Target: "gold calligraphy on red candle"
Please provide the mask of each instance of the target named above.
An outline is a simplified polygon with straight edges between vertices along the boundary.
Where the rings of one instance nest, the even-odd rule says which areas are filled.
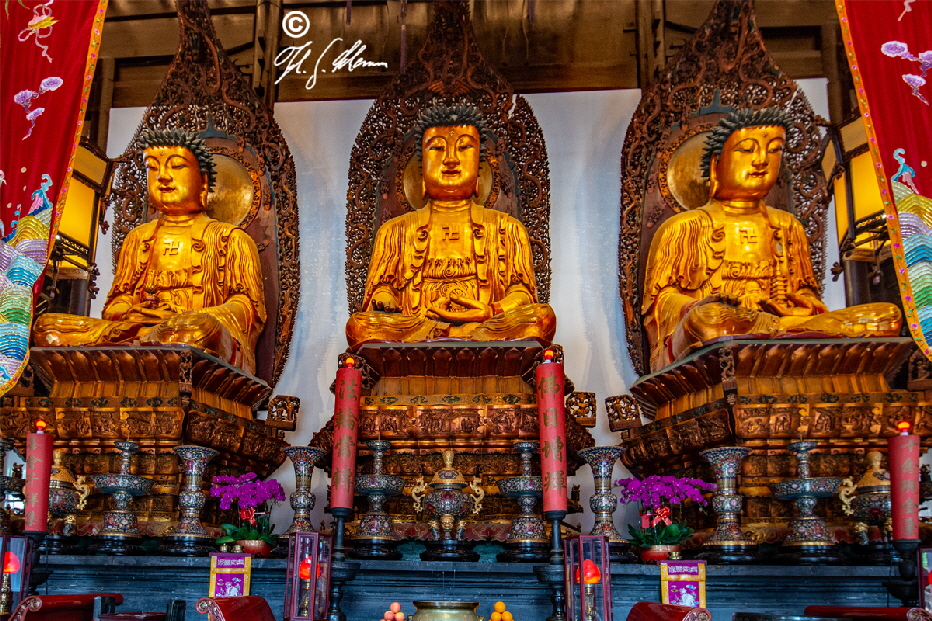
[[[541,447],[541,465],[544,484],[544,511],[567,511],[566,479],[566,447],[564,386],[565,380],[563,365],[555,362],[546,362],[538,365],[535,371]]]

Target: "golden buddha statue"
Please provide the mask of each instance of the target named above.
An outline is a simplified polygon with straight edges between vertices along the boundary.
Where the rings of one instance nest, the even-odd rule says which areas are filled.
[[[538,303],[529,237],[523,225],[510,215],[476,204],[480,162],[484,155],[484,136],[488,134],[483,117],[473,106],[433,107],[423,113],[414,132],[421,149],[423,193],[428,202],[424,207],[389,220],[378,229],[370,261],[362,310],[351,316],[345,329],[350,347],[373,341],[419,342],[443,338],[456,338],[471,341],[490,341],[535,338],[549,345],[556,330],[556,318],[549,305]]]
[[[790,333],[814,333],[826,336],[894,336],[900,334],[901,312],[894,304],[875,303],[829,312],[819,296],[804,229],[793,214],[767,206],[763,201],[777,180],[790,119],[781,111],[774,109],[741,109],[723,118],[707,139],[701,169],[710,182],[710,201],[698,209],[682,212],[666,220],[653,236],[648,258],[641,312],[651,348],[651,370],[659,370],[713,338],[738,335],[777,336]]]
[[[177,131],[150,131],[141,138],[148,185],[149,204],[161,213],[158,219],[136,227],[128,234],[120,252],[114,280],[103,311],[103,319],[51,313],[40,316],[33,327],[34,346],[77,346],[130,344],[185,344],[196,346],[251,373],[255,368],[255,346],[266,318],[262,273],[256,244],[241,228],[209,218],[205,213],[207,194],[214,179],[212,155],[204,141],[192,133]]]

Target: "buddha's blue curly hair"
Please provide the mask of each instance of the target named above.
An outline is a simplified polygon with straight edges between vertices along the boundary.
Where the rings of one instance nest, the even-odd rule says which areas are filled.
[[[194,133],[179,129],[165,130],[156,129],[147,131],[140,136],[139,145],[142,150],[152,147],[180,147],[188,149],[198,160],[200,171],[207,174],[208,180],[208,192],[216,181],[215,165],[212,152],[201,137]]]
[[[792,125],[790,118],[782,109],[772,107],[763,109],[742,108],[732,112],[721,119],[706,140],[700,167],[703,177],[710,177],[711,159],[713,154],[720,155],[725,143],[730,135],[738,130],[750,127],[775,126],[783,127],[788,134]]]

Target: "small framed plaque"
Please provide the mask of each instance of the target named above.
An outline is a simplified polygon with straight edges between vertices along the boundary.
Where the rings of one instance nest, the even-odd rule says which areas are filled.
[[[706,607],[706,562],[702,560],[667,560],[659,562],[661,571],[661,593],[662,603],[693,607]]]
[[[233,553],[215,552],[211,555],[209,597],[227,597],[248,596],[250,592],[251,566],[252,555],[244,553]]]

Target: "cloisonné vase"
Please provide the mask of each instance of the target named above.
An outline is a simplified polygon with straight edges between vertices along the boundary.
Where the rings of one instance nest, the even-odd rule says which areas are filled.
[[[743,504],[742,496],[737,491],[737,480],[742,460],[751,453],[751,449],[746,447],[720,447],[703,451],[699,454],[711,464],[716,478],[717,488],[712,500],[712,507],[717,515],[717,525],[714,533],[704,544],[698,558],[717,564],[741,564],[754,562],[757,558],[757,545],[741,531],[740,516]]]

